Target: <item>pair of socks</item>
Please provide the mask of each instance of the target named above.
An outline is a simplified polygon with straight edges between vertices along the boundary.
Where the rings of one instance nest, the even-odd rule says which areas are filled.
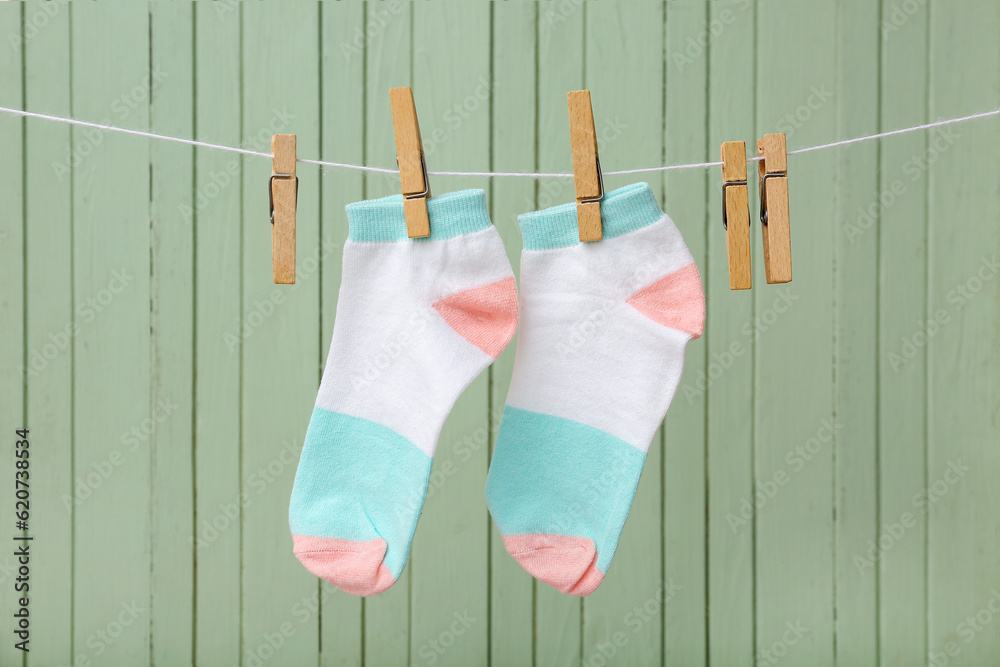
[[[568,594],[588,595],[602,582],[617,546],[652,438],[681,380],[685,344],[702,333],[705,300],[696,266],[673,222],[661,211],[649,187],[642,182],[607,194],[601,204],[604,240],[594,243],[579,243],[575,203],[519,216],[524,245],[521,265],[520,330],[511,385],[499,429],[486,487],[487,506],[510,554],[533,576]],[[458,395],[506,348],[519,324],[518,290],[501,239],[489,220],[483,190],[465,190],[428,199],[431,237],[408,240],[400,195],[348,205],[349,236],[344,248],[343,273],[331,347],[297,471],[289,511],[294,553],[309,571],[349,593],[370,596],[391,587],[403,570],[426,494],[439,432]]]

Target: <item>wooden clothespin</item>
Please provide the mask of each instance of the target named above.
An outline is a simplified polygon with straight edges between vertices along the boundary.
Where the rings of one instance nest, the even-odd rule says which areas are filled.
[[[272,173],[269,179],[269,205],[272,228],[272,245],[273,275],[275,284],[295,284],[296,216],[298,181],[296,173],[296,134],[277,134],[272,136],[271,149],[273,157]]]
[[[602,239],[602,227],[600,203],[604,195],[603,179],[599,159],[595,126],[589,90],[572,91],[567,94],[569,113],[573,165],[579,236],[581,242],[598,241]]]
[[[731,290],[751,289],[752,284],[750,236],[750,225],[745,142],[724,142],[721,146],[723,192],[723,224],[726,231],[726,240]]]
[[[397,158],[404,201],[404,212],[408,238],[422,238],[430,235],[427,199],[430,195],[429,183],[419,127],[412,91],[409,87],[398,87],[390,89],[390,98],[397,151]]]
[[[787,172],[786,138],[784,133],[764,134],[764,139],[757,142],[757,155],[764,157],[759,162],[760,215],[763,243],[766,278],[768,284],[791,282],[792,278]]]

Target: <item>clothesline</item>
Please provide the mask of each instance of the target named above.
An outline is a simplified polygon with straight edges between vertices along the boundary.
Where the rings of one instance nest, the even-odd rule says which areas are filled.
[[[97,123],[4,107],[0,107],[0,113],[4,113],[112,132],[132,135],[198,147],[272,159],[272,154],[258,151],[113,126]],[[844,146],[991,117],[1000,115],[1000,108],[970,115],[904,128],[787,151],[788,156]],[[511,172],[428,171],[429,175],[468,177],[515,177],[539,179],[544,178],[573,178],[573,173]],[[713,167],[722,166],[722,161],[712,161],[603,172],[603,176],[609,176]],[[299,163],[377,173],[398,174],[397,169],[297,158]],[[750,157],[747,162],[758,162],[761,157]]]

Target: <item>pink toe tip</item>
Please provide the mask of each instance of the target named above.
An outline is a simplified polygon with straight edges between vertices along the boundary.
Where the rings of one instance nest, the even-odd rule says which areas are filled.
[[[604,574],[597,566],[597,553],[594,541],[587,538],[549,534],[523,534],[503,537],[506,549],[529,574],[564,593],[581,596],[587,596],[594,592],[602,582]]]
[[[348,593],[361,596],[375,595],[389,588],[395,581],[383,561],[386,550],[386,542],[381,539],[366,541],[353,541],[344,539],[293,535],[293,552],[308,571]]]

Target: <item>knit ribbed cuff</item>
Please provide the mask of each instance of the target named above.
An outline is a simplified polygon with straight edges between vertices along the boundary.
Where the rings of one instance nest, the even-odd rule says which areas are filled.
[[[613,238],[646,226],[660,220],[664,214],[647,183],[636,183],[607,193],[601,202],[601,213],[603,238]],[[519,215],[518,220],[522,234],[524,249],[529,250],[541,250],[568,246],[580,243],[576,207],[576,202],[571,202],[535,212]]]
[[[430,226],[430,240],[441,240],[486,229],[491,225],[486,204],[484,191],[480,189],[470,189],[427,198],[427,203]],[[404,214],[402,194],[349,204],[346,208],[349,225],[349,240],[356,242],[374,242],[403,241],[408,239]]]

